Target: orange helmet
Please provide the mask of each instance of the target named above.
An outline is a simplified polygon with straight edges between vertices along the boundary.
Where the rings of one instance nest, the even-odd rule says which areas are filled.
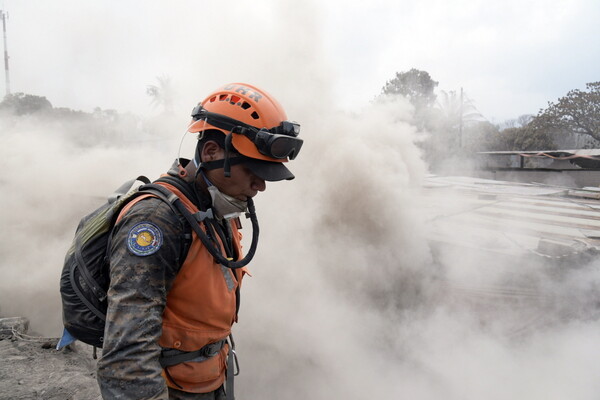
[[[232,83],[219,88],[208,96],[192,110],[193,119],[187,128],[190,133],[197,133],[211,129],[220,131],[227,136],[226,143],[229,142],[241,155],[255,159],[281,163],[295,158],[301,148],[303,141],[297,137],[299,133],[300,125],[294,122],[287,121],[287,116],[282,106],[268,93],[251,85],[242,83]]]

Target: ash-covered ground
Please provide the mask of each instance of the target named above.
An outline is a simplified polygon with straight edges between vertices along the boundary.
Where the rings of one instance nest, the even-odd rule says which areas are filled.
[[[16,329],[11,329],[14,318],[0,318],[0,399],[7,400],[29,400],[33,399],[50,400],[88,400],[101,399],[95,376],[95,363],[89,346],[82,344],[74,344],[60,351],[55,350],[57,339],[42,337],[26,330],[21,326]]]

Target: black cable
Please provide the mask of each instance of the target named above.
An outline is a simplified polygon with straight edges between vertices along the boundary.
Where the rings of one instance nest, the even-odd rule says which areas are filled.
[[[208,236],[202,229],[199,223],[191,212],[187,208],[181,200],[178,198],[172,203],[185,218],[205,247],[217,262],[230,269],[237,269],[245,266],[251,261],[255,254],[257,248],[259,236],[259,227],[254,204],[252,198],[249,198],[247,202],[248,210],[247,216],[250,218],[252,225],[252,242],[249,250],[242,260],[235,261],[222,255],[219,246],[214,244],[212,240]],[[154,188],[167,196],[175,195],[171,191],[161,185],[149,184],[148,187]],[[205,224],[208,232],[208,225]]]
[[[210,241],[205,232],[200,227],[194,217],[180,200],[175,202],[175,204],[183,215],[188,221],[196,233],[198,237],[209,252],[219,263],[228,268],[233,269],[237,269],[245,266],[251,261],[255,254],[257,248],[259,235],[259,227],[253,201],[250,197],[248,200],[248,214],[251,220],[252,226],[252,242],[249,250],[245,257],[241,260],[235,261],[225,258]]]

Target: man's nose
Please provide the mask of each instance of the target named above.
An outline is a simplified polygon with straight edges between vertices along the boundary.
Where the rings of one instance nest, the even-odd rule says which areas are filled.
[[[254,176],[251,184],[251,188],[254,190],[260,191],[261,192],[265,190],[266,188],[266,181],[256,176]]]

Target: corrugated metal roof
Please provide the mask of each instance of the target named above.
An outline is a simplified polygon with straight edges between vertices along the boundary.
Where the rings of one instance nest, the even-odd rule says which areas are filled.
[[[546,156],[559,157],[571,156],[586,157],[600,157],[600,149],[579,149],[573,150],[554,150],[532,151],[496,151],[480,152],[477,154],[500,155],[524,155],[546,157]]]
[[[433,241],[511,255],[522,255],[527,254],[557,259],[600,251],[600,188],[587,188],[575,189],[537,184],[529,184],[465,177],[451,177],[429,176],[424,186],[426,200],[424,207],[429,216],[429,238]]]
[[[484,169],[501,169],[505,168],[538,169],[555,169],[562,170],[566,169],[570,170],[575,169],[591,169],[595,170],[600,168],[600,149],[572,149],[568,150],[519,151],[499,151],[479,152],[478,155]]]

